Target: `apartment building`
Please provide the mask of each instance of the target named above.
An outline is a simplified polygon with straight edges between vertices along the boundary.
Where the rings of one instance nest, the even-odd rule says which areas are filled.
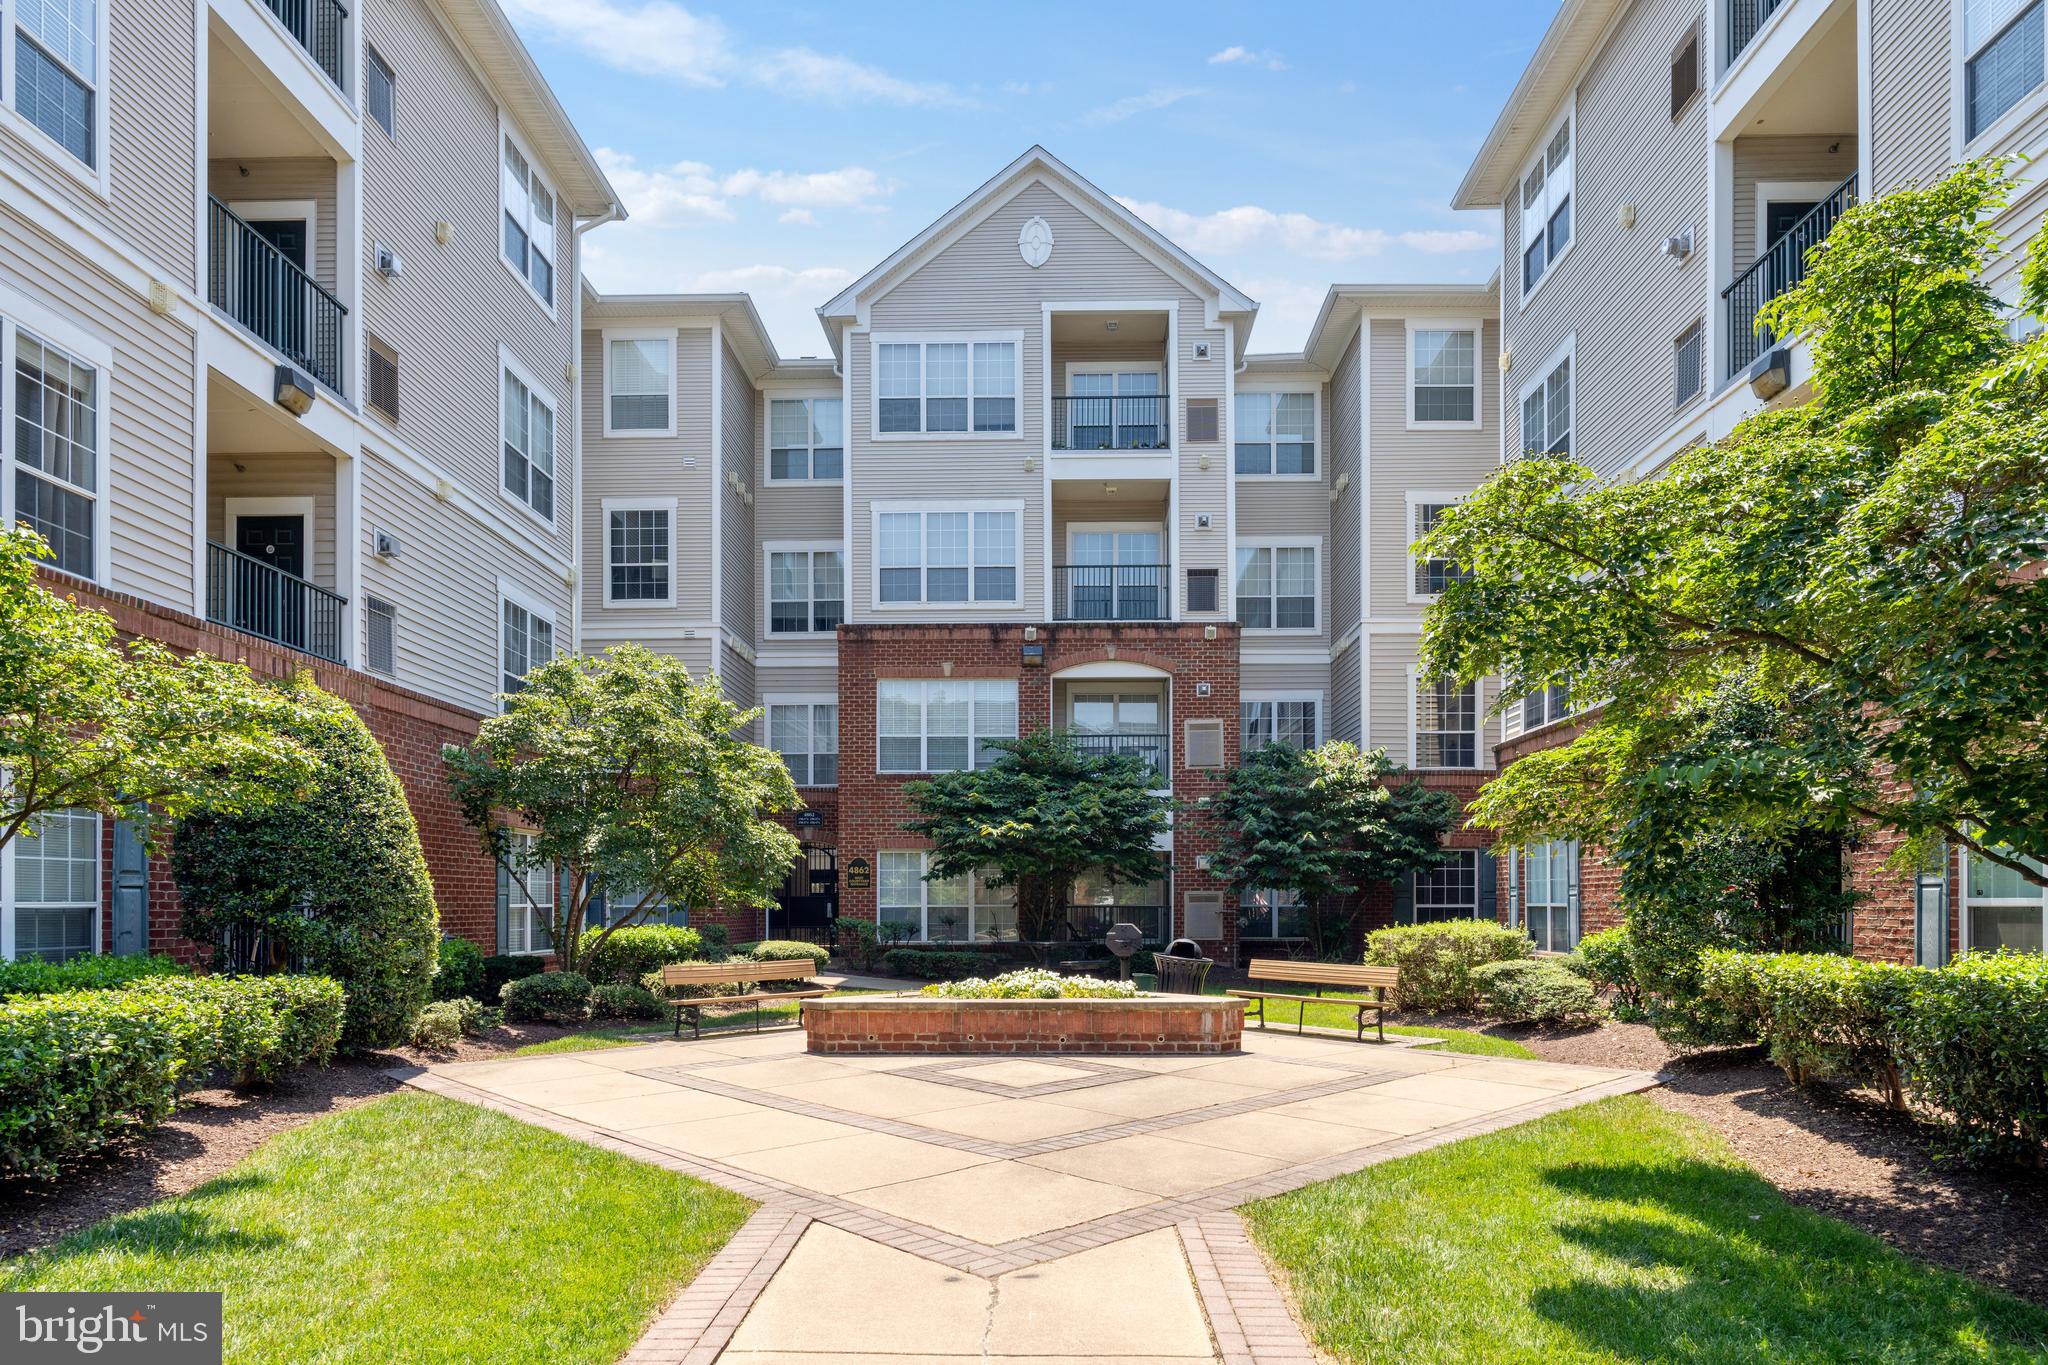
[[[270,676],[305,666],[359,709],[388,751],[419,816],[446,926],[486,942],[518,943],[526,926],[508,926],[492,868],[446,795],[439,749],[470,736],[510,674],[576,638],[578,234],[622,210],[611,188],[492,0],[204,0],[75,0],[67,5],[6,5],[0,89],[0,356],[14,409],[0,428],[0,515],[39,529],[56,549],[48,586],[112,613],[125,632],[247,661]],[[179,950],[175,889],[130,831],[72,811],[12,847],[0,875],[0,956]]]
[[[1856,200],[1938,177],[1962,159],[2000,153],[2036,157],[2048,144],[2042,0],[1566,0],[1457,190],[1455,207],[1500,211],[1504,228],[1499,293],[1503,403],[1500,457],[1567,452],[1608,477],[1653,477],[1680,448],[1719,437],[1759,407],[1805,400],[1811,359],[1800,339],[1758,336],[1757,310],[1802,278],[1805,254]],[[1936,964],[1963,947],[2041,947],[2047,909],[2040,890],[1955,852],[1917,877],[1895,877],[1880,866],[1894,847],[1875,835],[1845,852],[1848,877],[1865,898],[1848,926],[1859,956]],[[1557,844],[1504,856],[1502,914],[1554,948],[1615,921],[1615,872],[1595,851]],[[1508,709],[1496,760],[1501,766],[1577,733],[1569,699],[1554,689]],[[2029,166],[2017,199],[1996,225],[2014,250],[1989,272],[1993,292],[2012,298],[2018,251],[2048,214],[2048,180]]]

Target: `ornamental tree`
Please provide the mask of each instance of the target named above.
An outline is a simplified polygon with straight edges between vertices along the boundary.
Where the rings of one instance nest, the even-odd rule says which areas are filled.
[[[1347,741],[1331,741],[1308,751],[1271,743],[1259,749],[1234,770],[1212,809],[1218,840],[1210,862],[1212,873],[1240,892],[1253,888],[1296,892],[1305,911],[1312,950],[1322,957],[1348,948],[1359,908],[1341,909],[1342,900],[1373,884],[1392,881],[1444,860],[1441,839],[1452,827],[1458,805],[1449,794],[1425,788],[1419,781],[1401,781],[1404,770],[1379,749],[1363,751]]]
[[[0,849],[44,815],[79,807],[138,824],[149,839],[165,818],[174,819],[203,804],[215,810],[252,810],[304,786],[315,768],[311,756],[290,736],[298,705],[290,692],[264,685],[242,664],[202,655],[178,656],[150,640],[118,641],[112,617],[57,595],[38,581],[35,565],[51,555],[45,540],[23,527],[0,531]]]
[[[726,700],[715,678],[694,679],[681,661],[624,643],[600,655],[560,655],[527,673],[522,689],[507,696],[505,714],[484,720],[475,744],[448,754],[451,788],[490,856],[522,892],[539,877],[561,876],[549,933],[561,969],[574,970],[618,929],[645,920],[659,905],[770,904],[799,849],[794,836],[767,817],[799,805],[795,787],[779,756],[740,735],[758,715]],[[596,895],[606,896],[605,926],[585,941],[582,927]]]
[[[908,784],[903,792],[919,817],[905,826],[932,841],[927,880],[982,874],[993,887],[1016,887],[1019,939],[1029,942],[1047,942],[1064,919],[1076,877],[1098,869],[1118,881],[1151,882],[1162,872],[1159,838],[1168,831],[1171,802],[1153,789],[1157,779],[1150,766],[1132,754],[1084,754],[1065,733],[1040,730],[1020,739],[993,742],[1000,755],[989,765]]]
[[[1778,334],[1803,333],[1815,356],[1814,402],[1751,416],[1726,439],[1679,454],[1656,479],[1602,482],[1585,466],[1544,457],[1514,461],[1435,524],[1416,552],[1457,562],[1469,575],[1451,583],[1425,619],[1424,672],[1466,680],[1498,673],[1526,688],[1559,684],[1600,707],[1600,721],[1569,745],[1517,761],[1482,791],[1473,816],[1512,843],[1565,834],[1605,842],[1620,858],[1670,854],[1680,822],[1643,818],[1645,810],[1689,802],[1738,827],[1881,828],[1904,836],[1896,865],[1914,866],[1942,839],[2048,884],[2048,595],[2040,580],[2048,549],[2048,378],[2041,342],[2010,341],[1998,304],[1978,281],[1999,242],[1987,225],[2010,191],[2002,164],[1972,161],[1930,187],[1906,189],[1849,211],[1810,256],[1807,279],[1765,311]],[[1689,743],[1719,696],[1736,686],[1770,709],[1774,721],[1707,749]],[[2048,317],[2047,236],[2027,261],[2022,307]]]

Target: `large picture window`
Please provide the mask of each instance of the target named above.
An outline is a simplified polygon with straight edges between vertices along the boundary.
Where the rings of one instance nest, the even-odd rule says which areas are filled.
[[[2044,38],[2044,0],[1966,0],[1964,10],[1966,137],[1973,140],[2043,83],[2048,38]]]
[[[768,552],[769,633],[775,635],[827,633],[835,630],[844,618],[843,552],[836,548],[770,548]]]
[[[101,905],[101,826],[99,814],[89,810],[61,810],[37,818],[31,829],[13,841],[13,940],[15,957],[62,961],[94,952]]]
[[[1312,630],[1317,628],[1318,545],[1240,546],[1237,552],[1237,620],[1245,629]]]
[[[877,683],[877,756],[879,773],[906,773],[963,770],[988,766],[999,756],[988,741],[1018,737],[1018,683],[1010,680],[882,680]]]
[[[1966,949],[1984,951],[2009,950],[2038,953],[2044,949],[2044,926],[2048,926],[2048,891],[2017,872],[1974,853],[1964,852],[1964,886],[1967,915]],[[2038,872],[2041,864],[2025,859]]]
[[[875,347],[875,428],[877,435],[1010,434],[1017,432],[1018,344],[1015,340],[877,340]]]
[[[17,327],[15,331],[15,381],[13,389],[14,516],[50,542],[54,567],[84,577],[94,576],[97,558],[97,508],[101,470],[99,405],[101,377],[95,367]]]
[[[1298,892],[1286,889],[1266,888],[1247,888],[1239,893],[1238,930],[1240,939],[1288,939],[1306,936],[1306,917]]]
[[[877,599],[881,604],[1010,603],[1018,599],[1018,513],[1011,510],[915,510],[877,505],[875,516]]]
[[[909,937],[922,941],[992,941],[1017,938],[1017,920],[1014,888],[990,888],[986,874],[927,880],[928,855],[920,851],[884,851],[877,854],[877,894],[878,922],[909,925]]]
[[[524,280],[544,305],[554,307],[555,197],[510,133],[502,138],[502,255],[506,263]]]
[[[1412,872],[1412,911],[1414,923],[1425,923],[1478,918],[1480,902],[1479,852],[1475,850],[1452,850],[1447,862]]]
[[[770,482],[833,481],[843,478],[843,403],[839,398],[774,399],[770,402],[769,477]]]
[[[838,749],[838,710],[836,701],[791,700],[779,701],[771,699],[766,705],[769,745],[782,756],[796,786],[836,786]]]
[[[98,157],[99,16],[97,0],[15,0],[9,7],[13,37],[3,59],[12,63],[14,102],[18,113],[88,168],[96,168]]]
[[[1312,392],[1241,392],[1236,395],[1233,412],[1234,469],[1239,476],[1313,476],[1316,472],[1316,395]]]
[[[508,494],[532,510],[538,516],[552,522],[554,512],[555,438],[553,408],[526,382],[508,367],[502,373],[503,396],[502,411],[503,487]]]
[[[1522,262],[1522,290],[1525,295],[1532,290],[1569,247],[1572,236],[1572,199],[1574,184],[1573,119],[1567,116],[1523,175],[1520,187]]]

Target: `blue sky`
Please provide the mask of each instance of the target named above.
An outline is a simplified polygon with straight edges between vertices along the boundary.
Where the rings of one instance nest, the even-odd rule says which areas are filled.
[[[688,9],[672,0],[501,0],[632,212],[632,221],[592,233],[586,269],[603,291],[749,291],[783,355],[822,353],[826,343],[811,311],[1036,141],[1134,209],[1262,304],[1253,349],[1298,349],[1328,284],[1338,281],[1486,280],[1498,258],[1498,215],[1451,212],[1449,197],[1551,16],[1544,0],[1474,0],[1298,6],[1095,4],[810,6],[713,0]]]

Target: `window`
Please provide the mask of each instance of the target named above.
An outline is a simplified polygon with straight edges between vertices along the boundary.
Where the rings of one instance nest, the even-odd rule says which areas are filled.
[[[1317,624],[1318,544],[1294,545],[1240,546],[1237,551],[1237,620],[1246,629],[1314,630]]]
[[[1469,577],[1470,573],[1451,561],[1443,558],[1424,558],[1419,556],[1415,558],[1410,601],[1423,601],[1433,598],[1444,592],[1449,583]],[[1455,497],[1436,498],[1410,494],[1410,544],[1418,542],[1430,532],[1439,517],[1458,503]]]
[[[1419,326],[1409,324],[1409,425],[1449,425],[1476,429],[1480,425],[1477,396],[1477,368],[1478,326]]]
[[[388,676],[395,676],[396,624],[396,609],[394,605],[376,597],[366,596],[364,600],[367,644],[366,664],[369,671]]]
[[[99,375],[96,368],[21,329],[15,329],[14,516],[44,537],[54,552],[53,567],[84,577],[93,577],[96,568],[99,459]]]
[[[987,873],[926,881],[927,855],[916,851],[880,851],[877,856],[877,901],[879,922],[908,924],[915,940],[954,941],[1016,939],[1017,924],[1014,888],[990,888]]]
[[[553,619],[531,601],[515,600],[508,596],[501,602],[502,648],[502,691],[508,695],[523,689],[525,675],[533,668],[551,658],[554,652]]]
[[[606,500],[602,503],[606,522],[606,605],[673,604],[674,545],[673,540],[674,500]]]
[[[376,50],[366,45],[364,55],[364,99],[367,113],[390,136],[395,137],[395,77],[392,69]]]
[[[1017,600],[1019,512],[1012,510],[921,511],[876,503],[875,532],[877,573],[876,598],[882,604],[1009,603]]]
[[[1675,406],[1681,409],[1702,391],[1704,378],[1703,320],[1696,319],[1674,342],[1674,358]]]
[[[507,857],[510,867],[501,864],[498,869],[498,893],[503,930],[502,950],[509,954],[539,954],[551,951],[557,889],[557,870],[553,865],[527,866],[535,839],[531,834],[512,833]]]
[[[1473,768],[1478,766],[1479,712],[1476,684],[1456,685],[1446,680],[1422,682],[1417,687],[1414,714],[1415,768]]]
[[[101,823],[95,811],[71,809],[38,816],[28,837],[17,838],[13,843],[13,895],[14,957],[62,961],[91,954],[95,948],[101,904]]]
[[[1479,910],[1479,852],[1475,850],[1452,850],[1446,862],[1412,872],[1413,923],[1424,923],[1477,918]]]
[[[1239,894],[1238,933],[1240,939],[1280,939],[1305,937],[1306,921],[1298,891],[1270,888],[1247,888]]]
[[[1521,725],[1525,733],[1562,720],[1572,714],[1566,687],[1562,685],[1552,685],[1525,695],[1520,704]]]
[[[1567,354],[1541,379],[1524,392],[1522,400],[1523,420],[1522,444],[1525,455],[1560,455],[1569,458],[1573,452],[1572,358]]]
[[[2048,892],[2018,872],[1964,850],[1964,888],[1968,915],[1966,949],[1992,951],[2000,948],[2037,953],[2044,949],[2044,916],[2048,916]],[[2041,865],[2030,860],[2023,860],[2038,871]]]
[[[843,401],[837,398],[774,399],[770,404],[769,481],[836,481],[843,477]]]
[[[875,347],[876,434],[1011,434],[1016,433],[1019,347],[1017,340],[898,341],[877,339]]]
[[[1316,395],[1311,392],[1241,392],[1235,397],[1233,431],[1235,470],[1239,476],[1287,475],[1312,477],[1316,472]]]
[[[1551,841],[1520,851],[1516,867],[1520,883],[1522,921],[1538,951],[1568,952],[1578,943],[1579,846],[1573,841]]]
[[[1267,745],[1276,743],[1302,750],[1316,747],[1319,739],[1320,695],[1291,697],[1260,697],[1255,694],[1241,699],[1241,754],[1246,756]]]
[[[555,244],[555,207],[553,195],[530,165],[529,159],[508,132],[503,138],[501,201],[503,228],[502,258],[525,281],[544,305],[552,309]]]
[[[2044,81],[2044,6],[2041,0],[1965,0],[1965,75],[1966,137],[1974,139]]]
[[[14,5],[13,84],[15,108],[19,114],[87,167],[96,167],[98,142],[99,26],[98,0],[17,0]]]
[[[836,548],[776,548],[771,545],[768,550],[768,633],[777,635],[833,632],[844,618],[843,552]]]
[[[879,773],[963,770],[987,766],[999,755],[987,746],[989,740],[1017,738],[1019,685],[1013,680],[943,681],[884,680],[877,683],[877,748]]]
[[[837,785],[838,722],[836,701],[771,701],[767,704],[768,744],[781,755],[796,785],[826,787]]]
[[[502,440],[504,454],[503,485],[506,492],[551,523],[554,511],[554,411],[538,392],[507,368],[503,371]]]
[[[606,337],[606,371],[607,399],[605,432],[606,436],[673,435],[673,337],[665,336]]]
[[[1523,176],[1521,186],[1522,292],[1527,295],[1570,246],[1572,225],[1573,158],[1572,154],[1573,120],[1568,115]]]
[[[1670,98],[1670,115],[1674,121],[1681,115],[1701,88],[1698,28],[1689,31],[1673,54],[1671,65]]]

